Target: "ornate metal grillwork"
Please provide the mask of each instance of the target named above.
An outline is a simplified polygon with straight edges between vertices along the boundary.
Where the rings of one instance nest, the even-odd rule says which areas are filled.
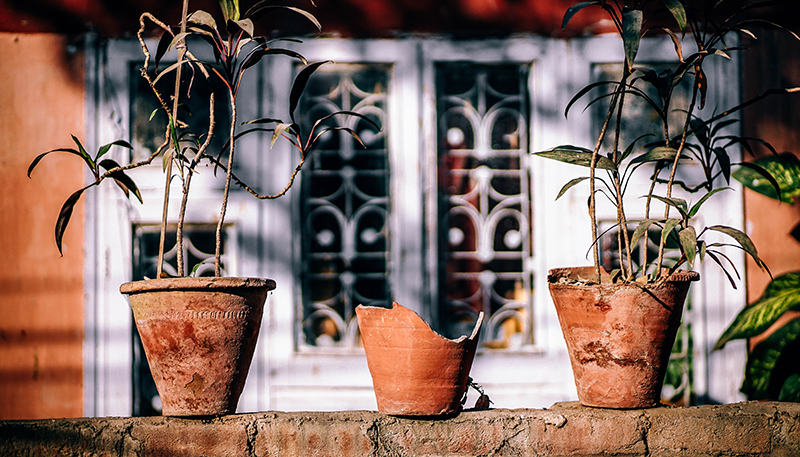
[[[303,313],[301,340],[305,345],[351,347],[356,345],[358,337],[354,309],[358,304],[388,306],[391,295],[389,278],[389,160],[385,133],[376,133],[368,123],[354,117],[338,116],[329,120],[328,126],[349,127],[359,134],[367,148],[361,148],[350,135],[335,130],[324,135],[303,172],[301,188],[302,301]],[[308,130],[309,119],[316,119],[338,110],[356,111],[373,119],[380,125],[386,125],[386,90],[391,69],[383,65],[328,65],[312,77],[299,107]]]
[[[529,121],[527,84],[529,70],[525,65],[509,64],[441,63],[436,66],[439,163],[439,313],[442,330],[449,338],[468,333],[480,310],[486,313],[483,347],[498,348],[516,348],[532,343],[531,317],[532,293],[532,273],[529,260],[532,256],[530,179],[527,167]]]
[[[161,414],[160,399],[144,354],[142,344],[137,330],[132,327],[133,363],[133,416],[148,416]],[[188,272],[194,271],[194,276],[214,276],[215,225],[193,224],[185,227],[183,234],[183,246]],[[133,280],[140,280],[146,278],[156,278],[160,233],[160,227],[155,225],[136,225],[133,231]],[[164,273],[173,276],[177,275],[177,252],[176,233],[173,227],[166,235]],[[226,256],[229,233],[223,233],[223,251],[222,261],[223,275],[226,274],[228,261]]]

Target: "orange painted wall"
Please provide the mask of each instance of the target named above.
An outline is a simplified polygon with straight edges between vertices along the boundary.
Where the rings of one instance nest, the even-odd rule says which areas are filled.
[[[749,234],[756,245],[760,255],[775,276],[791,271],[800,271],[800,242],[790,235],[790,231],[800,223],[800,202],[791,205],[771,199],[752,191],[745,190],[744,200],[746,219],[750,230]],[[800,86],[800,43],[784,31],[770,30],[754,31],[759,38],[755,48],[749,52],[744,53],[743,100],[751,98],[769,88],[787,88]],[[789,96],[779,96],[768,99],[744,111],[742,118],[742,125],[745,135],[763,138],[769,141],[778,152],[791,151],[800,157],[800,93]],[[762,294],[770,279],[769,275],[758,268],[752,261],[748,259],[747,285],[748,289],[748,302],[753,302]],[[759,155],[770,154],[766,149],[761,149]]]
[[[62,202],[83,182],[83,171],[75,157],[55,154],[43,161],[29,180],[26,176],[27,166],[38,153],[57,147],[69,146],[71,131],[81,136],[84,129],[84,88],[83,58],[81,54],[67,55],[65,38],[57,35],[0,33],[0,406],[0,420],[69,417],[82,416],[83,270],[83,211],[79,208],[64,239],[64,257],[59,257],[54,241],[54,225]]]

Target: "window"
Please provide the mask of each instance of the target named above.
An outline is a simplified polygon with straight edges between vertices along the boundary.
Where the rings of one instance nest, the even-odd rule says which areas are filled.
[[[375,401],[353,311],[358,304],[389,306],[392,299],[416,311],[444,336],[456,337],[469,332],[479,311],[487,314],[471,376],[487,389],[496,407],[543,407],[575,398],[572,375],[558,321],[547,291],[546,275],[548,268],[588,264],[589,228],[584,195],[576,188],[556,202],[558,189],[581,171],[576,167],[531,157],[529,153],[562,144],[592,144],[593,110],[573,108],[567,121],[562,110],[581,87],[617,68],[622,58],[615,39],[597,38],[566,41],[535,36],[475,41],[421,38],[390,40],[311,39],[297,47],[309,61],[334,60],[314,73],[297,113],[305,130],[314,119],[337,110],[356,110],[382,125],[380,133],[356,117],[335,116],[325,126],[353,128],[364,142],[363,148],[349,135],[336,129],[324,135],[286,198],[263,202],[236,188],[231,196],[226,221],[225,268],[230,274],[271,278],[278,284],[267,303],[255,356],[240,404],[240,411],[374,409]],[[160,163],[134,171],[146,204],[130,203],[108,187],[88,197],[86,232],[86,415],[126,415],[153,407],[152,393],[132,382],[142,377],[127,302],[118,292],[119,284],[148,273],[153,264],[153,236],[160,219],[163,176]],[[717,271],[700,269],[705,282],[694,286],[679,353],[687,360],[670,383],[677,388],[689,376],[697,397],[726,402],[737,399],[739,370],[728,370],[744,359],[728,350],[711,354],[714,340],[739,309],[742,291],[732,291]],[[91,43],[97,53],[87,53],[90,117],[88,136],[96,145],[127,137],[147,152],[157,144],[163,132],[152,132],[142,119],[154,109],[136,98],[140,47],[134,40],[111,40],[107,44]],[[246,94],[237,112],[241,120],[278,116],[284,118],[296,66],[289,59],[265,57],[242,83]],[[281,191],[297,164],[297,154],[283,141],[271,148],[269,135],[242,137],[237,174],[264,195]],[[213,250],[204,239],[217,218],[221,178],[210,169],[201,169],[193,181],[194,193],[189,203],[186,254],[206,274],[203,261]],[[736,227],[742,204],[731,194],[719,197],[710,215]],[[659,63],[674,53],[671,43],[661,46],[644,39],[639,58]],[[728,81],[709,101],[735,98],[737,85]],[[603,249],[613,252],[614,236],[603,240]],[[613,220],[613,214],[600,207],[600,220]],[[732,252],[729,256],[741,267],[745,260]],[[193,109],[199,125],[208,119]],[[708,78],[722,78],[722,72],[709,71]]]

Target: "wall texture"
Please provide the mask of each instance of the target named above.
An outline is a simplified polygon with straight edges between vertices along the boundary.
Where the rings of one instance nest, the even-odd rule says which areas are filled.
[[[60,258],[54,242],[54,226],[61,206],[68,196],[82,186],[83,176],[80,160],[66,154],[54,154],[46,158],[34,171],[31,179],[26,178],[26,169],[38,153],[57,147],[71,147],[70,132],[82,137],[84,121],[83,59],[78,48],[71,47],[64,37],[55,35],[27,35],[0,33],[0,255],[0,415],[0,419],[29,419],[53,417],[74,417],[82,415],[83,275],[83,210],[77,209],[64,239],[64,256]]]
[[[620,411],[585,408],[575,403],[556,404],[550,410],[495,410],[463,413],[448,420],[415,420],[385,416],[375,412],[289,413],[270,412],[201,420],[157,417],[143,418],[65,419],[61,420],[0,422],[0,455],[7,456],[219,456],[241,457],[291,456],[567,456],[800,456],[800,404],[749,402],[731,405]]]

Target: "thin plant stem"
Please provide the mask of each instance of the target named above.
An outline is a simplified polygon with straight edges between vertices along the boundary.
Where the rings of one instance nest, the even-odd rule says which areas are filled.
[[[232,178],[232,171],[235,148],[235,129],[237,116],[236,105],[236,97],[235,92],[229,90],[231,111],[230,128],[230,143],[225,185],[222,204],[216,230],[215,249],[215,277],[221,276],[221,261],[222,231],[230,190],[230,186]]]
[[[174,154],[179,153],[177,150],[167,157],[167,163],[165,175],[165,187],[160,234],[159,251],[157,266],[157,276],[159,279],[162,275],[163,269],[165,243],[169,203],[169,198]],[[178,65],[176,69],[176,76],[173,97],[173,105],[170,117],[174,126],[170,131],[173,136],[178,124],[177,114],[180,96],[180,86],[182,70],[181,62],[183,61],[186,54],[185,39],[178,44]],[[181,34],[186,31],[188,12],[188,0],[183,0],[181,18]],[[178,268],[179,277],[183,275],[182,240],[177,236]],[[178,139],[173,137],[173,142],[177,147]]]
[[[692,113],[693,113],[700,85],[699,69],[696,69],[691,100],[686,114],[686,118],[681,136],[681,140],[676,152],[672,165],[666,191],[666,198],[671,198],[673,186],[679,160],[686,143],[686,140],[690,130],[690,124]],[[656,264],[656,273],[657,277],[661,277],[666,240],[662,236],[659,245],[659,249],[658,258]],[[670,209],[669,205],[665,205],[664,220],[669,218]]]
[[[184,179],[184,183],[181,204],[176,232],[176,238],[182,239],[187,204],[191,180],[194,173],[194,169],[204,155],[211,142],[213,132],[215,125],[215,99],[213,91],[209,97],[209,124],[208,133],[204,142],[198,150],[190,166]],[[184,275],[182,258],[178,263],[180,276]],[[182,251],[177,251],[180,259],[182,256]]]

